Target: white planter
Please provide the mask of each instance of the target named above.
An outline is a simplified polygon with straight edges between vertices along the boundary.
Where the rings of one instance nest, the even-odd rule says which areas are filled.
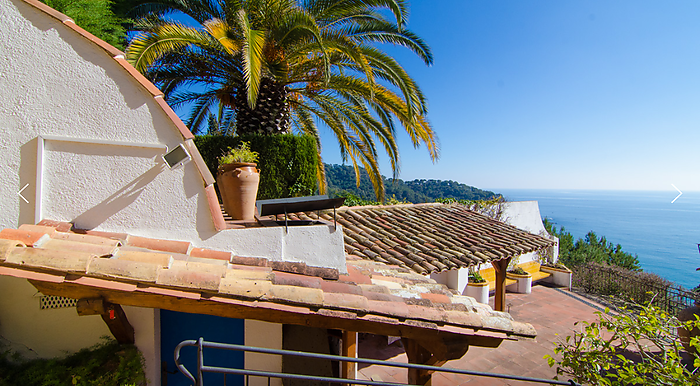
[[[556,286],[565,287],[570,290],[571,289],[572,275],[572,271],[567,269],[563,269],[551,267],[541,266],[540,270],[551,274],[551,278],[550,282]]]
[[[528,274],[529,275],[522,275],[507,273],[508,278],[516,280],[515,287],[515,292],[517,293],[530,294],[531,292],[532,280],[532,276]]]
[[[465,295],[472,297],[478,302],[484,304],[488,304],[489,298],[489,282],[483,283],[468,283],[465,289]]]

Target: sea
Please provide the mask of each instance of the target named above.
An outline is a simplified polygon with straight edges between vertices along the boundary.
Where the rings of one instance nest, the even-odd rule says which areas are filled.
[[[686,288],[693,288],[700,283],[700,271],[695,272],[700,265],[700,192],[685,192],[678,198],[678,191],[617,191],[496,189],[508,201],[538,201],[541,215],[553,221],[557,228],[562,226],[576,238],[583,238],[591,230],[598,236],[605,236],[608,242],[622,245],[622,250],[637,256],[644,271],[655,273]]]

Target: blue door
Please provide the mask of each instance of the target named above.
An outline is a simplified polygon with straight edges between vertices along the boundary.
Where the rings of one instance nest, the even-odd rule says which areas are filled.
[[[203,336],[205,341],[236,344],[244,344],[244,320],[205,315],[184,313],[165,310],[160,310],[161,330],[161,363],[162,385],[173,386],[186,386],[191,385],[191,381],[178,371],[174,362],[174,351],[176,346],[184,340],[196,340]],[[204,348],[204,365],[242,369],[244,365],[244,352]],[[204,385],[243,385],[243,379],[242,375],[227,375],[224,380],[224,374],[205,373],[203,377]],[[196,377],[196,361],[197,347],[186,347],[181,350],[180,359],[181,363]]]

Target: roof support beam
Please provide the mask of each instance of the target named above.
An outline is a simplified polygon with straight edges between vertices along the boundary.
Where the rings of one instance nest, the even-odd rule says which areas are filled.
[[[350,358],[356,358],[358,357],[357,353],[358,333],[351,331],[343,331],[342,340],[342,351],[341,355]],[[357,379],[357,363],[351,362],[341,362],[341,378],[350,379]]]
[[[119,344],[134,344],[134,328],[129,322],[124,311],[119,304],[113,304],[106,302],[101,298],[84,298],[78,300],[77,307],[77,311],[79,316],[94,315],[100,315]]]
[[[110,289],[67,282],[57,283],[30,279],[29,282],[45,295],[57,295],[76,299],[91,298],[101,298],[110,303],[131,306],[166,309],[176,311],[212,315],[232,318],[260,320],[275,323],[283,323],[322,328],[331,328],[343,330],[368,332],[380,335],[405,337],[439,341],[467,341],[472,345],[488,347],[497,347],[507,336],[488,332],[493,330],[485,327],[478,331],[455,327],[449,327],[450,331],[441,330],[439,326],[413,321],[407,322],[380,316],[358,316],[345,311],[327,310],[314,311],[308,308],[273,303],[220,298],[212,297],[187,298],[191,293],[172,290],[167,290],[171,295],[157,294],[135,290]]]
[[[491,261],[495,271],[495,282],[496,286],[495,293],[494,306],[494,310],[499,311],[505,311],[506,283],[506,274],[508,265],[512,259],[510,257],[508,258],[495,261]]]
[[[469,347],[469,340],[419,340],[402,338],[402,342],[404,346],[409,363],[433,366],[441,366],[450,360],[461,358],[467,351]],[[432,384],[432,371],[412,368],[408,370],[408,384],[428,386]]]

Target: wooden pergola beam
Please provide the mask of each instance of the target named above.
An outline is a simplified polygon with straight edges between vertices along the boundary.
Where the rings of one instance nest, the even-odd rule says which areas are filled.
[[[461,358],[467,351],[469,347],[469,340],[419,340],[402,338],[402,340],[409,363],[433,366],[441,366],[448,361]],[[408,384],[428,386],[432,385],[432,374],[434,371],[419,369],[408,369]]]
[[[77,303],[77,311],[79,316],[94,315],[100,315],[119,344],[134,344],[135,340],[134,335],[134,328],[129,322],[124,311],[120,305],[106,302],[101,297],[96,298],[87,298],[79,299]]]
[[[342,340],[342,351],[341,355],[350,358],[357,358],[358,340],[358,333],[351,331],[343,331]],[[341,378],[348,379],[357,379],[357,363],[351,362],[341,362]]]
[[[492,336],[486,328],[470,334],[427,328],[385,318],[372,316],[367,318],[341,311],[332,311],[316,312],[304,307],[263,302],[255,302],[225,298],[192,298],[138,291],[127,291],[111,288],[104,288],[65,282],[57,283],[33,280],[29,280],[41,293],[78,299],[91,298],[100,298],[109,303],[117,305],[164,309],[182,312],[220,316],[230,318],[259,320],[274,323],[301,325],[326,329],[330,328],[348,331],[359,331],[388,336],[397,336],[429,340],[457,340],[472,339],[475,345],[487,347],[497,347],[507,336]]]
[[[495,261],[492,260],[491,263],[494,268],[495,272],[495,283],[496,285],[494,303],[494,310],[499,311],[505,311],[506,284],[506,274],[508,265],[512,259],[510,257],[508,258]]]

